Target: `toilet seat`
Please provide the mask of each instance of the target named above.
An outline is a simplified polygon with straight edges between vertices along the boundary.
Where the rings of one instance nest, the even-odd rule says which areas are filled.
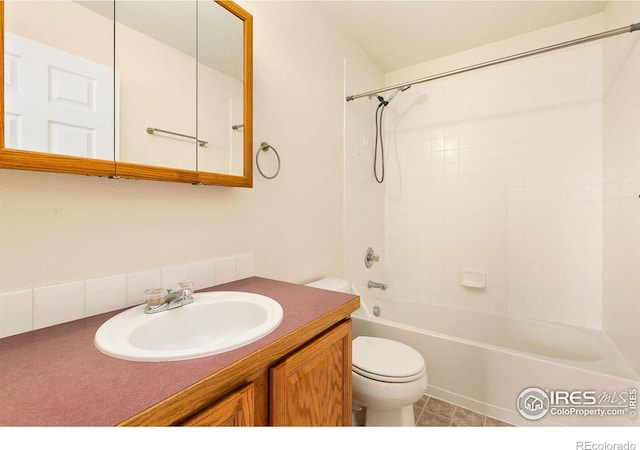
[[[414,381],[421,378],[426,372],[424,360],[421,354],[409,346],[399,342],[387,339],[368,336],[359,336],[352,341],[352,367],[353,371],[367,378],[388,383],[404,383]]]

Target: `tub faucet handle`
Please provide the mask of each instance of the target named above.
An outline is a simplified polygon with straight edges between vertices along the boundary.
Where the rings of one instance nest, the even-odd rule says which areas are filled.
[[[380,259],[379,256],[374,253],[373,249],[369,247],[366,252],[365,261],[365,265],[368,269],[369,268],[373,265],[373,262],[379,262]]]

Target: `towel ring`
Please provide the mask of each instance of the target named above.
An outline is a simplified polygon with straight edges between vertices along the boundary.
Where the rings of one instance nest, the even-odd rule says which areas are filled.
[[[281,164],[279,155],[275,148],[266,142],[262,142],[260,147],[256,154],[256,166],[259,172],[264,178],[268,179],[272,179],[276,177],[279,173]],[[264,153],[270,149],[276,154],[277,162],[277,169],[274,175],[270,176],[265,175],[263,171],[261,170],[259,162],[259,156],[262,150]]]

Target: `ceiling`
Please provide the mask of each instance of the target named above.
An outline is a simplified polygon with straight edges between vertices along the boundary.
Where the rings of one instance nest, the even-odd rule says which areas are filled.
[[[369,55],[383,72],[388,72],[553,25],[602,12],[607,1],[470,1],[457,0],[441,1],[419,0],[410,1],[380,0],[335,1],[319,1],[318,4],[337,20],[340,25],[347,30]]]

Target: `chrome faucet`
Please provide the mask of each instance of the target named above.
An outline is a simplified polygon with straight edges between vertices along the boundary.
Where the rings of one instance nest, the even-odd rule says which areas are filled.
[[[147,314],[152,314],[180,307],[193,302],[193,282],[182,282],[179,284],[180,289],[174,292],[170,289],[167,290],[167,295],[159,299],[153,300],[145,299],[146,306],[144,312]]]
[[[386,290],[387,289],[387,285],[384,283],[380,283],[369,280],[367,286],[369,288],[378,288],[382,290]]]

